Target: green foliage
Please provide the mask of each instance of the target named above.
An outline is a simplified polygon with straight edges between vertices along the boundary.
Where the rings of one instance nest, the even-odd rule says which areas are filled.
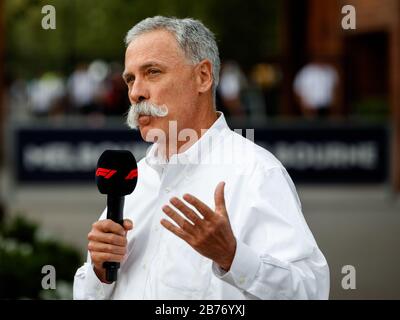
[[[278,19],[281,1],[277,0],[266,1],[262,0],[243,1],[239,0],[207,0],[197,1],[175,0],[48,0],[6,0],[5,10],[6,16],[6,51],[7,66],[12,74],[27,77],[34,76],[44,71],[52,70],[69,73],[78,62],[98,59],[123,62],[124,50],[123,40],[126,33],[134,24],[147,17],[157,15],[184,17],[192,17],[202,20],[217,36],[222,58],[236,59],[241,65],[250,65],[277,53],[278,49]],[[56,8],[56,30],[43,30],[40,22],[44,16],[41,12],[41,8],[48,4]]]
[[[55,267],[57,284],[69,284],[70,288],[77,268],[81,265],[81,257],[78,251],[68,245],[52,239],[40,239],[39,229],[37,225],[27,220],[21,216],[17,216],[3,225],[0,230],[0,298],[15,299],[38,299],[44,296],[51,297],[58,297],[56,292],[49,294],[44,294],[41,283],[44,276],[42,273],[42,267],[46,265],[51,265]]]

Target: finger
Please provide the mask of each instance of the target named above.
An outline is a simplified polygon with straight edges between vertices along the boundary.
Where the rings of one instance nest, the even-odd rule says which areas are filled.
[[[180,238],[187,242],[187,240],[188,238],[186,233],[181,228],[177,227],[174,225],[169,221],[165,219],[162,219],[160,222],[162,226]]]
[[[201,224],[202,220],[201,217],[190,208],[182,201],[178,198],[175,197],[170,199],[170,202],[181,212],[191,221],[196,225],[197,225]]]
[[[125,231],[123,227],[119,224],[109,219],[104,219],[106,220],[101,220],[93,224],[93,228],[99,229],[101,231],[107,233],[112,233],[119,234],[123,236],[125,235]]]
[[[190,232],[189,233],[193,232],[193,225],[177,213],[177,212],[167,205],[166,205],[162,207],[162,210],[172,219],[177,223],[180,228],[186,232]]]
[[[88,239],[89,241],[93,241],[105,243],[120,246],[126,246],[127,242],[126,237],[111,233],[106,233],[95,230],[91,231],[88,235]]]
[[[183,199],[196,208],[205,219],[211,219],[214,214],[214,212],[205,204],[200,200],[194,196],[189,194],[185,194],[183,197]]]
[[[129,219],[124,219],[123,224],[124,229],[127,231],[131,230],[131,228],[132,230],[134,226],[132,221]]]
[[[124,255],[126,252],[126,246],[117,246],[110,244],[102,243],[100,242],[90,241],[88,245],[88,250],[92,252],[97,252],[110,253],[120,255]]]
[[[97,264],[102,263],[106,261],[111,262],[122,262],[123,258],[124,260],[124,255],[118,255],[109,253],[99,252],[95,252],[91,254],[91,259],[94,264]]]
[[[215,190],[214,199],[215,197],[215,209],[221,211],[225,213],[226,211],[224,194],[225,182],[220,182],[217,186]]]

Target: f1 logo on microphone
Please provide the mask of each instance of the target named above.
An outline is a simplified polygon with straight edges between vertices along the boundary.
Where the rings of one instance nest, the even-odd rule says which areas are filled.
[[[126,176],[125,180],[131,180],[137,177],[138,175],[138,169],[134,169]]]
[[[100,168],[99,167],[96,171],[96,176],[101,176],[105,178],[106,179],[110,179],[117,171],[112,169]]]
[[[110,179],[117,171],[117,170],[102,168],[98,168],[96,171],[96,176],[101,176],[105,178],[106,179]],[[138,171],[137,169],[133,169],[125,178],[125,180],[131,180],[138,176]]]

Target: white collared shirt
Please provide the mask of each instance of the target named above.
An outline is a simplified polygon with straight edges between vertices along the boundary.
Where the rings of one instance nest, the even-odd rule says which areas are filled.
[[[223,115],[219,112],[219,117],[209,130],[185,152],[175,155],[166,163],[156,156],[157,147],[154,143],[147,156],[138,163],[138,182],[135,191],[125,199],[124,217],[134,221],[134,229],[128,232],[127,254],[119,270],[118,281],[112,284],[101,283],[95,274],[88,254],[87,262],[77,270],[74,282],[74,299],[327,299],[329,295],[329,268],[304,219],[299,199],[292,181],[280,162],[269,152],[229,129]],[[187,243],[160,225],[161,218],[168,218],[161,209],[174,196],[181,198],[186,193],[192,194],[214,209],[214,192],[217,184],[225,180],[225,200],[232,229],[237,241],[236,252],[229,272],[223,272],[214,262],[198,253]],[[104,219],[107,215],[105,210],[99,219]]]

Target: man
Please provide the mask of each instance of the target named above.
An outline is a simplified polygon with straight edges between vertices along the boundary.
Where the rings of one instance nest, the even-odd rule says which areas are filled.
[[[74,299],[327,299],[329,291],[329,272],[327,264],[304,220],[294,185],[281,163],[268,152],[229,129],[223,115],[215,110],[215,92],[218,80],[220,62],[216,43],[212,34],[201,22],[191,19],[177,19],[157,16],[143,20],[127,33],[124,78],[128,86],[131,105],[127,122],[133,127],[138,127],[144,140],[154,142],[148,154],[138,164],[139,179],[135,192],[126,197],[123,227],[105,218],[105,212],[93,226],[88,236],[88,261],[76,273],[74,287]],[[107,283],[102,265],[106,261],[121,262],[117,283]]]

